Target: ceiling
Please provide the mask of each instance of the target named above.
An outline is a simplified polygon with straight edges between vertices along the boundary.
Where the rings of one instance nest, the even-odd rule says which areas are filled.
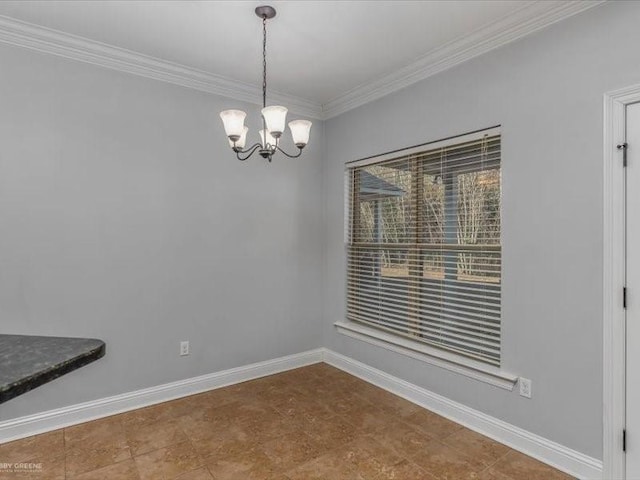
[[[321,110],[343,101],[353,101],[352,95],[368,94],[372,87],[388,83],[416,65],[423,69],[456,53],[456,46],[471,48],[489,34],[504,33],[516,26],[538,19],[537,28],[599,3],[591,2],[486,0],[468,1],[271,1],[279,14],[268,24],[268,82],[271,90],[299,99],[298,103]],[[234,84],[258,91],[261,81],[261,22],[252,11],[264,1],[62,1],[0,1],[0,15],[21,21],[89,39],[88,48],[103,49],[105,44],[185,67],[192,76],[212,75],[232,89]],[[61,40],[45,30],[49,43]],[[73,36],[63,41],[78,41]]]

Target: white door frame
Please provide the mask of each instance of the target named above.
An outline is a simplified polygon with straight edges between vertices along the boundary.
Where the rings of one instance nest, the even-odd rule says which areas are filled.
[[[624,169],[622,159],[622,151],[616,147],[625,140],[625,108],[628,104],[640,102],[640,84],[627,88],[606,93],[604,97],[604,155],[603,188],[603,382],[603,479],[625,479],[625,455],[622,449],[622,434],[625,424],[625,313],[622,302],[622,292],[625,282],[625,195]]]

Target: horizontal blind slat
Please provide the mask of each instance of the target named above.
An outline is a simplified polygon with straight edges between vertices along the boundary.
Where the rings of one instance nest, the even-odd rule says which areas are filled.
[[[438,321],[447,321],[456,323],[459,325],[466,325],[472,328],[484,329],[486,331],[492,331],[499,327],[499,322],[494,320],[493,322],[486,320],[462,317],[436,311],[433,317],[426,316],[429,311],[425,310],[411,320],[407,320],[407,315],[393,309],[392,306],[376,307],[370,303],[364,303],[357,301],[353,301],[348,304],[352,306],[354,311],[365,310],[375,308],[386,315],[390,318],[396,318],[406,323],[412,321],[417,324],[420,323],[429,323],[431,317],[431,322]],[[406,311],[417,311],[420,309],[411,306],[407,306]]]
[[[483,352],[471,347],[461,348],[459,346],[455,345],[444,344],[443,342],[431,340],[433,341],[424,341],[424,343],[446,350],[452,351],[468,357],[483,361],[492,365],[499,366],[500,364],[500,355],[499,351],[489,352]],[[367,320],[355,318],[348,315],[347,318],[353,321],[366,324],[370,326],[414,340],[416,340],[415,336],[401,332],[379,324]]]
[[[500,309],[499,300],[493,305],[489,303],[479,307],[475,304],[471,305],[467,305],[467,300],[455,297],[447,297],[446,295],[436,296],[423,296],[418,302],[407,300],[407,295],[403,295],[391,293],[387,293],[383,295],[376,295],[376,291],[370,292],[355,291],[349,288],[348,295],[352,298],[354,302],[362,301],[378,302],[382,301],[397,302],[408,305],[416,305],[428,312],[438,312],[464,315],[470,319],[481,320],[485,319],[492,320],[500,317]]]
[[[489,340],[479,338],[474,335],[458,335],[453,331],[443,326],[439,329],[434,326],[425,326],[421,325],[411,326],[391,321],[387,321],[379,320],[374,316],[363,314],[359,314],[359,318],[367,318],[371,322],[408,333],[433,339],[447,339],[459,345],[473,346],[476,350],[487,352],[499,353],[499,336]]]

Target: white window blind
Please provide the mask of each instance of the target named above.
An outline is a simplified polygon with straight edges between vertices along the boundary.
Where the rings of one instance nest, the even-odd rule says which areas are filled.
[[[496,128],[429,145],[347,165],[346,188],[348,221],[346,238],[348,251],[347,282],[347,319],[464,355],[495,366],[500,366],[501,276],[501,203],[500,132]]]

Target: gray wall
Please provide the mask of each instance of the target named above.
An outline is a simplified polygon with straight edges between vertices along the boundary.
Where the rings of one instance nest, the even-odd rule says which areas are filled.
[[[638,50],[640,43],[640,2],[617,2],[598,7],[384,98],[326,122],[326,274],[324,340],[327,347],[593,457],[602,458],[602,179],[603,93],[640,82]],[[343,238],[343,162],[499,124],[503,125],[503,367],[507,371],[533,379],[533,398],[529,400],[512,393],[338,334],[331,324],[345,317],[345,268]]]
[[[322,233],[322,123],[315,121],[311,145],[302,159],[278,158],[270,165],[260,158],[243,163],[236,161],[226,142],[218,113],[223,108],[240,107],[255,121],[259,116],[259,107],[138,77],[0,44],[0,331],[4,333],[97,337],[107,341],[106,358],[0,406],[0,421],[11,418],[299,352],[321,346]],[[192,355],[179,358],[179,340],[190,339]],[[255,123],[251,133],[258,137]]]

